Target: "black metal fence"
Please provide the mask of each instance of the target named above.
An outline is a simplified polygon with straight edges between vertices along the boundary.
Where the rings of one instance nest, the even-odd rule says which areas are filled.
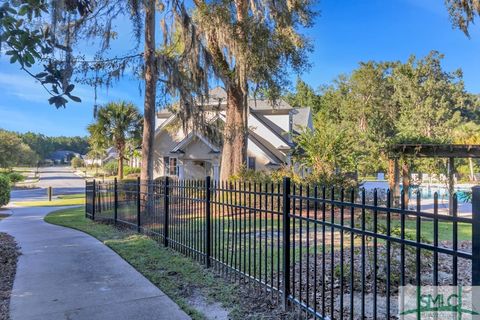
[[[391,193],[328,189],[315,186],[293,184],[286,177],[281,184],[213,182],[209,178],[201,181],[174,181],[167,179],[153,182],[86,182],[86,216],[92,219],[106,221],[131,227],[155,238],[162,243],[211,267],[233,280],[260,291],[267,297],[285,307],[297,306],[309,316],[330,319],[388,319],[397,317],[399,285],[480,285],[480,188],[473,188],[473,218],[457,216],[458,202],[454,195],[453,215],[439,214],[438,196],[434,196],[430,212],[421,212],[421,197],[418,193],[413,209],[406,204],[403,196],[399,207],[392,207]]]

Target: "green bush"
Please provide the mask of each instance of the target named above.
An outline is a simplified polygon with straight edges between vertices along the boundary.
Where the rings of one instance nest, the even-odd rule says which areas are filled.
[[[16,183],[24,180],[26,178],[23,175],[17,172],[11,172],[7,174],[4,175],[10,180],[11,184],[15,184]]]
[[[347,189],[358,186],[355,180],[351,175],[345,174],[332,174],[328,175],[314,174],[314,173],[306,175],[303,177],[297,173],[291,168],[283,167],[278,168],[278,169],[270,171],[260,171],[243,168],[238,174],[230,177],[230,181],[235,182],[253,182],[270,184],[271,183],[282,183],[283,177],[289,177],[294,184],[304,184],[317,185],[320,187],[328,187],[343,188]]]
[[[140,168],[131,167],[127,166],[125,166],[124,169],[124,174],[126,175],[135,174],[139,174],[140,172]]]
[[[115,161],[109,161],[111,162],[106,163],[103,168],[106,174],[109,175],[116,175],[118,171],[118,163]]]
[[[75,168],[83,167],[84,165],[84,160],[78,157],[76,157],[71,160],[71,164],[72,168],[77,169]]]
[[[10,180],[4,175],[0,175],[0,207],[1,207],[7,204],[10,200],[10,191],[11,193]]]
[[[110,161],[104,165],[103,169],[107,175],[112,176],[117,175],[118,171],[118,162],[116,161]],[[136,168],[127,166],[124,165],[124,169],[123,171],[125,176],[132,174],[136,174],[140,173],[140,168]]]

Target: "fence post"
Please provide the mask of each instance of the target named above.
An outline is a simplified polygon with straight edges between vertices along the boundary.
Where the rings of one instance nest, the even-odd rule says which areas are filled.
[[[480,265],[480,186],[474,186],[472,189],[472,286],[474,286],[472,293],[473,293],[472,297],[473,309],[479,312],[480,308],[480,286]]]
[[[88,218],[88,182],[85,178],[85,218]]]
[[[141,209],[141,203],[140,199],[141,195],[140,188],[141,190],[141,184],[140,177],[137,177],[137,232],[140,233],[141,231]]]
[[[211,210],[210,206],[211,202],[211,177],[207,175],[205,183],[206,200],[205,202],[206,210],[206,244],[205,242],[206,248],[205,246],[206,252],[206,264],[207,268],[211,268]]]
[[[92,218],[90,219],[95,220],[96,202],[96,181],[94,178],[93,182],[92,199],[93,206],[92,207],[92,215],[91,213]]]
[[[118,186],[117,179],[115,176],[114,181],[114,222],[115,226],[117,224],[118,214]]]
[[[169,177],[167,176],[165,177],[164,190],[164,246],[168,248],[168,239],[169,233],[168,235],[169,227]]]
[[[289,177],[284,177],[283,180],[283,227],[282,231],[283,235],[283,263],[282,267],[283,275],[283,288],[282,305],[284,310],[288,309],[288,304],[290,292],[290,201],[291,185],[291,181]]]
[[[51,186],[49,186],[47,190],[48,201],[52,201],[53,190]]]

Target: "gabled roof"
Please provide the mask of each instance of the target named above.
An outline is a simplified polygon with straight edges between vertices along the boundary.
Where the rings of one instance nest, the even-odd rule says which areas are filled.
[[[261,137],[257,134],[255,133],[251,130],[249,130],[249,134],[248,138],[260,148],[270,159],[271,160],[273,165],[279,165],[286,162],[286,158],[284,154],[283,154],[279,151],[270,143],[265,139]]]
[[[305,107],[301,108],[296,108],[290,112],[292,112],[293,129],[297,131],[301,129],[302,128],[312,128],[313,124],[312,123],[311,115],[311,111],[310,107]]]
[[[288,132],[285,131],[272,121],[267,118],[261,114],[256,112],[251,111],[251,115],[254,117],[266,127],[272,131],[276,136],[284,142],[286,146],[291,147],[293,147],[293,143],[289,142],[288,139]]]
[[[227,96],[227,94],[225,90],[222,87],[218,86],[209,91],[209,96],[211,99],[215,99],[217,100],[219,99],[226,100]]]
[[[176,145],[170,152],[173,153],[182,153],[185,151],[181,149],[183,149],[187,146],[193,141],[194,141],[194,138],[198,138],[214,152],[216,153],[220,152],[219,148],[217,147],[213,144],[207,139],[204,136],[197,132],[190,132],[187,136]]]
[[[268,112],[274,110],[275,112],[279,112],[291,110],[293,108],[287,102],[281,99],[278,100],[274,103],[267,99],[253,98],[248,98],[248,106],[253,110],[264,111]],[[210,90],[209,93],[208,99],[202,103],[199,101],[199,105],[215,107],[218,106],[222,107],[226,106],[227,100],[227,95],[226,90],[219,86]]]
[[[259,123],[280,140],[280,144],[276,139],[274,145],[269,141],[252,130],[249,130],[249,137],[250,141],[260,148],[271,160],[272,165],[277,165],[286,162],[286,154],[292,150],[295,145],[290,139],[288,131],[275,122],[277,118],[271,116],[280,115],[292,115],[293,132],[297,134],[301,127],[311,127],[311,121],[310,108],[293,108],[286,101],[278,100],[274,105],[270,100],[264,99],[257,99],[249,98],[248,103],[250,110],[250,116],[254,118]],[[220,87],[216,87],[209,92],[209,99],[202,104],[206,107],[204,111],[215,111],[217,115],[214,119],[220,119],[225,122],[225,116],[224,112],[217,112],[225,108],[227,96],[226,91]],[[200,134],[191,132],[170,151],[173,153],[180,152],[196,137],[212,149],[212,152],[220,152],[221,148],[214,145],[210,141]],[[157,113],[157,118],[163,120],[156,130],[156,134],[160,133],[176,116],[175,113],[171,112],[166,108]],[[286,121],[284,119],[278,121]]]

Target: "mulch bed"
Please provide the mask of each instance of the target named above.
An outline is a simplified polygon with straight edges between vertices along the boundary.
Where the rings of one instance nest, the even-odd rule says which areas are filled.
[[[20,254],[19,248],[13,237],[5,233],[0,233],[0,320],[6,320],[10,319],[9,314],[9,306],[11,291],[13,286],[13,282],[15,277],[18,257]]]

